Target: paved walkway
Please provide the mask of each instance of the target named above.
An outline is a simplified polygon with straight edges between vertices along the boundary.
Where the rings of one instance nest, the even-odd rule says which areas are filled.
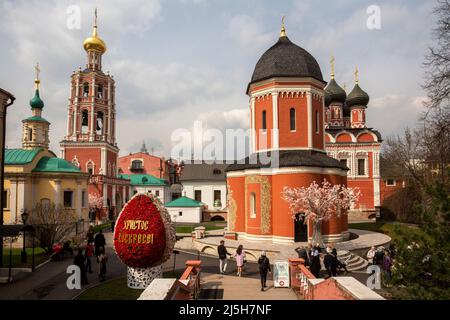
[[[211,290],[213,291],[209,297],[211,299],[215,298],[225,300],[298,300],[293,290],[289,288],[273,288],[273,280],[267,280],[267,286],[266,291],[262,292],[261,287],[260,280],[256,278],[241,277],[226,275],[210,274],[202,277],[202,290]]]
[[[262,250],[266,250],[272,259],[281,260],[297,257],[297,254],[294,249],[303,246],[307,247],[307,242],[303,242],[290,244],[275,244],[270,241],[261,241],[235,240],[225,239],[220,236],[211,236],[201,239],[197,239],[193,242],[189,239],[180,241],[176,246],[181,249],[190,249],[204,251],[207,246],[212,247],[211,252],[213,252],[221,240],[226,240],[226,246],[232,250],[236,249],[239,245],[243,245],[246,251],[255,252],[258,257]],[[358,238],[351,240],[334,244],[334,246],[339,250],[343,250],[354,251],[367,249],[373,246],[377,246],[384,245],[391,241],[390,237],[384,234],[369,231],[353,229],[349,229],[350,232],[358,235]]]

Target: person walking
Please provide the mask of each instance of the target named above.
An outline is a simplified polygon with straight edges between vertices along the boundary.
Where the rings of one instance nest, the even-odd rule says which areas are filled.
[[[390,281],[392,276],[392,268],[393,262],[391,257],[389,251],[385,250],[384,254],[383,259],[382,267],[385,275],[385,279],[388,281]]]
[[[94,242],[94,238],[95,234],[93,226],[91,225],[88,230],[86,236],[87,242],[90,243]]]
[[[98,256],[99,254],[99,250],[102,246],[104,248],[106,244],[106,241],[101,229],[100,230],[95,237],[94,241],[95,247],[95,255]]]
[[[225,274],[227,266],[227,255],[230,256],[231,256],[230,252],[229,254],[224,244],[225,242],[226,241],[222,240],[221,239],[220,244],[217,249],[219,258],[219,266],[220,274]]]
[[[333,277],[337,276],[337,264],[336,257],[332,254],[332,250],[331,247],[327,247],[326,249],[326,253],[324,257],[324,266],[328,273],[328,277]]]
[[[106,266],[108,259],[108,258],[105,252],[105,248],[104,247],[100,247],[99,250],[99,254],[97,258],[97,261],[99,265],[99,280],[103,282],[106,278],[106,273],[107,271]]]
[[[349,271],[348,272],[347,267],[346,263],[339,260],[337,250],[338,249],[334,248],[332,250],[332,255],[334,256],[335,270],[337,276],[337,270],[340,269],[344,269],[345,273],[345,276]]]
[[[261,256],[258,260],[259,269],[261,281],[261,291],[265,291],[264,290],[267,286],[266,287],[267,273],[270,272],[271,272],[270,262],[266,255],[266,251],[262,251]]]
[[[92,243],[93,242],[88,242],[85,249],[85,254],[86,268],[86,272],[93,273],[92,270],[92,258],[94,254],[94,247]]]
[[[373,265],[375,264],[374,261],[375,256],[376,252],[376,250],[375,246],[372,246],[370,250],[367,253],[367,259],[369,263],[369,264]]]
[[[383,264],[384,258],[384,247],[380,247],[376,250],[375,254],[374,259],[375,264],[381,267],[381,269]]]
[[[88,284],[86,272],[85,263],[85,259],[82,253],[82,249],[80,248],[78,248],[76,252],[76,254],[74,258],[74,265],[78,266],[80,268],[81,284],[84,285]]]
[[[243,249],[243,245],[239,245],[233,257],[235,257],[237,266],[237,274],[240,278],[242,276],[242,272],[245,261],[246,256],[245,253]]]

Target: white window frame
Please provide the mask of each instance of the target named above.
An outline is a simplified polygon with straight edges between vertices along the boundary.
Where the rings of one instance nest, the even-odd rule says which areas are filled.
[[[385,182],[387,187],[392,187],[396,186],[396,181],[397,183],[396,179],[386,179]],[[389,184],[388,181],[391,180],[393,181],[393,184]]]
[[[256,210],[257,212],[256,199],[256,194],[255,192],[251,192],[250,195],[250,218],[255,219],[257,215]]]

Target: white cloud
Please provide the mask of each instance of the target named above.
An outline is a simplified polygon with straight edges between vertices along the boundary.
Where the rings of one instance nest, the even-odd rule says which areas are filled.
[[[248,15],[240,14],[232,17],[229,23],[227,31],[227,36],[232,39],[241,47],[248,50],[259,50],[267,47],[273,42],[274,36],[274,32],[265,33],[261,31],[264,30],[263,24],[259,22],[254,18]]]

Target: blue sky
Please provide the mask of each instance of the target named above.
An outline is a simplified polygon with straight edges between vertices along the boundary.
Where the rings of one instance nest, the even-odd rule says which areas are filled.
[[[401,132],[405,126],[415,126],[425,94],[420,87],[424,71],[421,65],[428,46],[432,44],[431,35],[434,19],[431,13],[435,1],[376,1],[336,0],[332,1],[294,0],[279,1],[195,0],[160,0],[42,1],[6,1],[1,2],[0,40],[3,44],[0,53],[0,87],[13,93],[18,98],[8,113],[7,142],[8,147],[20,147],[21,120],[30,114],[28,103],[33,94],[34,64],[39,61],[42,72],[41,96],[45,101],[44,115],[51,123],[51,146],[55,153],[59,151],[58,143],[65,134],[70,74],[80,66],[84,67],[86,59],[81,43],[90,34],[94,8],[98,6],[99,22],[99,33],[109,47],[103,60],[104,71],[109,70],[116,80],[118,142],[122,154],[137,151],[143,140],[159,154],[169,155],[171,147],[170,134],[177,128],[191,129],[195,120],[202,120],[207,128],[248,128],[248,98],[244,92],[258,58],[278,39],[281,16],[285,15],[287,33],[291,40],[313,54],[319,62],[325,79],[329,79],[329,60],[332,53],[336,59],[336,79],[342,85],[346,83],[348,92],[353,86],[353,72],[356,65],[360,68],[360,85],[372,96],[368,111],[368,124],[381,132],[384,137]],[[375,4],[381,8],[381,30],[370,30],[366,28],[367,7]],[[67,8],[71,5],[78,5],[81,10],[81,29],[69,30],[66,26]]]

